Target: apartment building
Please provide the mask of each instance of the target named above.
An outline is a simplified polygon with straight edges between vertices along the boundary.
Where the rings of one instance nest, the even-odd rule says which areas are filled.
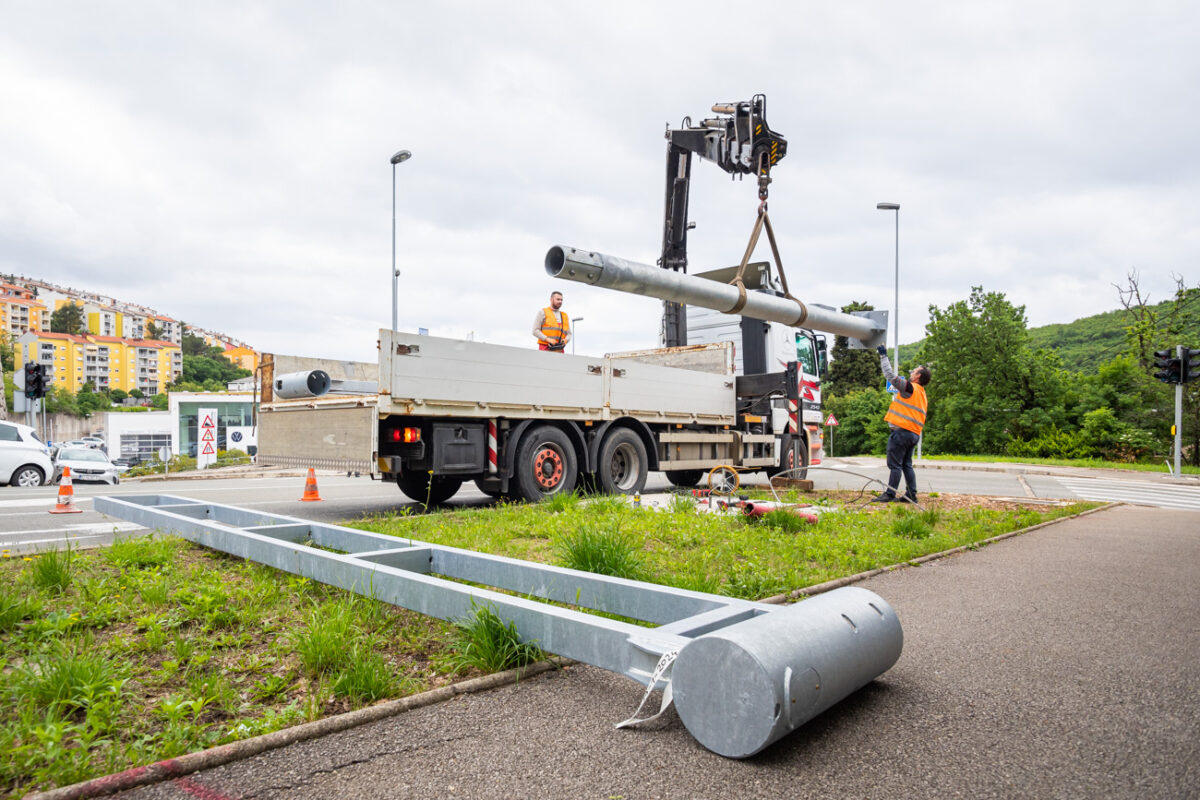
[[[222,355],[233,364],[244,369],[255,371],[258,366],[258,356],[257,352],[250,348],[242,346],[225,349]]]
[[[182,373],[182,351],[178,345],[160,340],[129,339],[118,337],[90,335],[75,335],[31,330],[18,338],[16,350],[16,368],[21,369],[27,361],[39,362],[47,366],[51,384],[76,394],[85,383],[90,383],[96,390],[119,389],[129,392],[136,388],[148,397],[161,392]]]
[[[30,331],[49,327],[49,317],[45,304],[39,301],[32,291],[24,287],[0,281],[0,331],[15,337]]]

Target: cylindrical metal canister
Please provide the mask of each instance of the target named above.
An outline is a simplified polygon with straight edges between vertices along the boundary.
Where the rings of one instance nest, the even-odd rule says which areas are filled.
[[[329,392],[332,384],[330,377],[324,370],[318,370],[290,373],[275,377],[273,387],[275,397],[282,399],[301,399],[321,396]]]
[[[696,638],[682,648],[672,668],[671,684],[677,711],[688,730],[705,747],[726,757],[741,758],[751,756],[875,679],[896,663],[902,650],[903,635],[899,619],[889,604],[873,592],[857,587],[844,587]]]

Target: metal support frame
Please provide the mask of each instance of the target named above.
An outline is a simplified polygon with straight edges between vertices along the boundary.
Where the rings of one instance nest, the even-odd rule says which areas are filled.
[[[703,745],[725,756],[742,757],[753,754],[886,671],[898,659],[903,640],[898,619],[885,601],[867,590],[849,587],[791,606],[767,604],[601,575],[169,495],[94,497],[96,511],[177,535],[201,545],[448,621],[468,617],[477,606],[488,606],[515,625],[521,637],[551,652],[609,670],[649,686],[661,658],[678,651],[677,667],[690,675],[686,703],[676,691],[676,702],[686,726]],[[729,660],[733,650],[738,661],[762,666],[748,686],[730,685]],[[652,623],[656,628],[586,613],[580,607]],[[666,689],[671,672],[666,671],[655,687]],[[715,683],[705,686],[704,676],[712,672]],[[715,707],[708,694],[725,698]],[[703,638],[704,648],[685,649]],[[751,720],[733,719],[739,714],[754,714]]]

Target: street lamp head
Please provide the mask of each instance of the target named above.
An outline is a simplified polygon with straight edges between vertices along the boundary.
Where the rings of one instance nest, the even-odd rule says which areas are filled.
[[[893,210],[898,211],[900,207],[900,204],[892,203],[882,202],[877,204],[877,210]]]
[[[391,157],[390,163],[394,165],[401,163],[411,158],[412,154],[409,150],[400,150]]]

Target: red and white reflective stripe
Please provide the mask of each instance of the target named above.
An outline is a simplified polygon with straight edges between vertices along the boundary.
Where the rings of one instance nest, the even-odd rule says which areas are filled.
[[[789,433],[796,434],[799,429],[797,404],[795,400],[789,399],[788,402],[788,410],[789,416],[787,429]]]
[[[497,422],[494,420],[488,420],[488,468],[489,474],[496,474],[498,461],[497,452]]]

